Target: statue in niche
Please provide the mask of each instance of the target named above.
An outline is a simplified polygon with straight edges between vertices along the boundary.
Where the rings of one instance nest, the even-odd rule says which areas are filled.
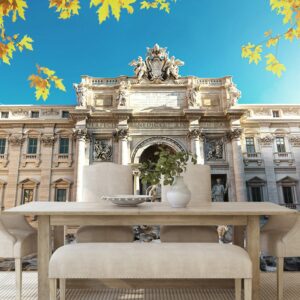
[[[95,160],[104,161],[111,161],[112,159],[112,146],[108,144],[108,141],[104,140],[95,140],[94,145],[93,154],[94,152],[94,158]]]
[[[216,184],[212,187],[212,198],[213,202],[224,202],[225,193],[226,193],[228,189],[228,185],[224,186],[222,183],[222,179],[221,178],[217,178],[216,180]]]
[[[195,107],[197,105],[198,97],[198,93],[196,89],[192,87],[191,87],[187,89],[186,93],[186,97],[188,104],[188,106]]]
[[[81,106],[86,107],[87,103],[86,95],[87,89],[88,88],[84,87],[80,84],[73,84],[73,86],[75,90],[77,97],[78,105]]]
[[[142,78],[146,75],[147,75],[147,68],[146,64],[143,60],[141,56],[139,56],[137,60],[138,61],[134,60],[128,64],[131,66],[134,66],[134,72],[138,79],[138,82],[140,82]]]
[[[223,159],[223,140],[221,139],[217,139],[219,140],[210,140],[207,145],[207,152],[206,159],[209,160],[214,160]]]
[[[119,107],[122,106],[126,106],[128,98],[129,91],[130,87],[130,82],[126,83],[125,81],[121,81],[120,84],[120,86],[117,92],[117,102]]]

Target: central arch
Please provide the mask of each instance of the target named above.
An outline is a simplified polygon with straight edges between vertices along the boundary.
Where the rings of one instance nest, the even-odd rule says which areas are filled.
[[[171,138],[163,136],[158,136],[154,137],[148,138],[138,144],[133,151],[131,157],[131,161],[133,164],[137,164],[141,162],[140,161],[142,155],[146,149],[152,146],[159,145],[164,145],[170,148],[176,152],[185,152],[187,151],[185,147],[182,144],[175,140]]]

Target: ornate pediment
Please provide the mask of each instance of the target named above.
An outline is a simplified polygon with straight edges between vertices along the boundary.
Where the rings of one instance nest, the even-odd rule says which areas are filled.
[[[177,80],[179,77],[179,67],[184,65],[184,62],[175,58],[174,56],[169,57],[169,53],[167,52],[167,48],[162,48],[156,43],[153,48],[147,48],[147,51],[145,61],[140,55],[137,60],[133,60],[129,65],[134,67],[134,71],[139,83],[143,79],[147,79],[154,82],[162,82],[171,79]]]

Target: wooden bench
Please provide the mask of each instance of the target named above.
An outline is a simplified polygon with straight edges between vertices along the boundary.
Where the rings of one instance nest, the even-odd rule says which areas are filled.
[[[241,280],[244,279],[244,300],[250,300],[252,292],[252,264],[247,252],[238,246],[213,243],[162,243],[158,244],[154,243],[83,243],[63,246],[55,251],[50,260],[49,267],[50,291],[50,300],[55,300],[57,291],[56,284],[58,278],[60,281],[60,299],[65,300],[65,284],[66,279],[235,279],[235,300],[241,299]]]

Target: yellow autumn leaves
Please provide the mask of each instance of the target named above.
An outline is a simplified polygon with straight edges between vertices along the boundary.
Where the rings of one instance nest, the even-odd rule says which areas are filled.
[[[26,34],[21,39],[17,33],[11,36],[6,35],[4,22],[6,18],[10,18],[14,23],[19,18],[25,20],[25,11],[28,7],[27,0],[0,0],[0,61],[6,64],[10,64],[12,58],[15,51],[19,50],[21,53],[24,49],[33,51],[33,39]],[[125,10],[131,15],[134,11],[133,4],[140,3],[140,9],[147,9],[154,8],[162,10],[169,13],[170,9],[170,2],[176,2],[176,0],[154,0],[150,1],[128,0],[90,0],[90,7],[96,7],[98,18],[100,24],[110,17],[110,13],[118,20],[120,19],[121,11]],[[66,91],[61,79],[56,76],[54,71],[46,67],[37,66],[37,74],[29,75],[30,87],[35,88],[35,96],[38,101],[41,97],[44,101],[48,98],[50,91],[51,85],[60,90]],[[79,15],[79,11],[81,7],[80,0],[49,0],[49,8],[55,9],[58,14],[60,19],[68,19],[75,15]]]
[[[278,46],[280,40],[284,39],[288,40],[292,42],[295,39],[300,39],[300,0],[270,0],[271,11],[272,9],[279,15],[283,16],[283,24],[288,24],[288,29],[282,34],[276,34],[274,35],[272,29],[264,33],[266,40],[260,43],[256,44],[249,43],[246,45],[242,46],[242,57],[248,59],[249,63],[253,63],[258,64],[262,59],[262,55],[264,47],[269,49],[273,47],[277,50]],[[267,53],[264,57],[266,62],[266,70],[271,72],[279,77],[281,76],[286,69],[286,67],[281,63],[279,61],[275,54],[271,53]]]
[[[97,8],[96,12],[98,16],[98,19],[100,24],[110,17],[110,13],[114,16],[116,20],[120,20],[121,12],[122,10],[126,10],[129,14],[134,14],[134,9],[133,5],[137,3],[137,0],[90,0],[90,8]],[[78,15],[81,7],[79,0],[50,0],[50,8],[55,8],[57,13],[59,13],[59,19],[67,19],[75,15]],[[151,8],[163,10],[168,13],[170,12],[170,1],[167,0],[159,0],[147,1],[143,0],[145,1],[140,1],[140,9],[149,9]],[[171,0],[171,1],[176,2],[176,0]]]
[[[38,75],[34,74],[30,75],[28,79],[30,82],[30,87],[36,88],[35,89],[35,96],[38,101],[41,97],[45,100],[48,98],[50,92],[51,84],[52,83],[56,86],[54,87],[63,91],[66,91],[65,87],[62,82],[62,79],[57,77],[55,74],[55,71],[49,69],[45,67],[41,67],[37,64],[37,71]]]

